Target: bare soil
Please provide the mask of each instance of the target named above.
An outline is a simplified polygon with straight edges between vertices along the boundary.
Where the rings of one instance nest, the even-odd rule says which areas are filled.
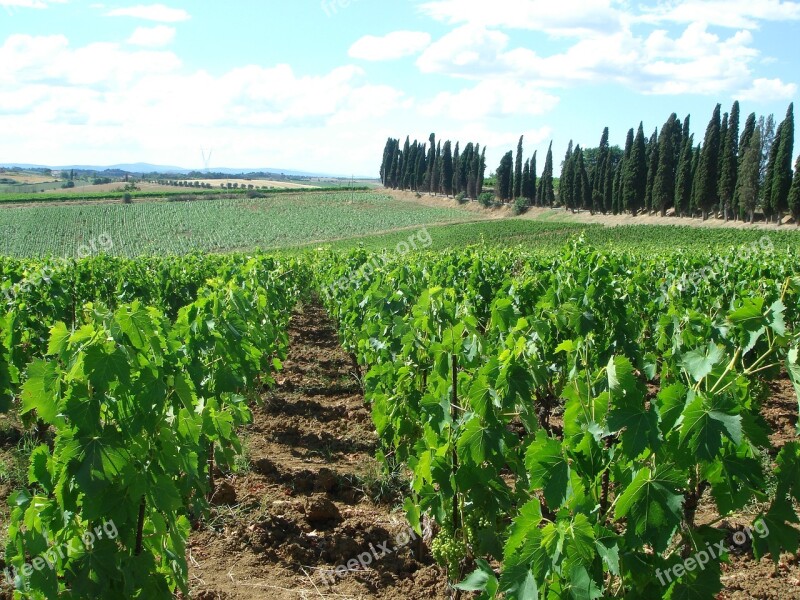
[[[603,214],[597,213],[593,215],[587,211],[579,211],[573,212],[562,209],[541,208],[531,207],[527,212],[517,218],[526,220],[598,224],[611,227],[633,225],[675,225],[708,228],[763,229],[769,230],[796,229],[795,224],[787,216],[781,226],[759,222],[752,224],[740,221],[726,221],[712,217],[705,221],[700,218],[679,218],[670,210],[664,218],[660,214],[620,215]],[[413,192],[393,190],[383,190],[397,199],[435,207],[459,207],[470,211],[482,213],[489,218],[500,219],[514,217],[511,205],[507,204],[502,206],[485,208],[474,201],[461,205],[453,198],[440,195],[421,194],[419,198]]]
[[[254,408],[254,422],[246,431],[251,471],[244,475],[229,477],[225,483],[226,506],[215,508],[216,517],[207,528],[192,535],[189,546],[190,575],[193,597],[245,600],[260,598],[295,600],[309,598],[395,599],[416,600],[449,598],[444,576],[420,543],[403,543],[407,530],[402,512],[395,509],[397,497],[379,503],[369,499],[380,473],[374,457],[377,437],[350,359],[339,344],[337,335],[326,314],[317,306],[304,306],[292,319],[290,330],[291,347],[276,389],[266,393],[264,407]],[[387,547],[392,553],[372,560],[366,569],[358,564],[342,578],[331,575],[332,570],[372,550],[381,556]]]

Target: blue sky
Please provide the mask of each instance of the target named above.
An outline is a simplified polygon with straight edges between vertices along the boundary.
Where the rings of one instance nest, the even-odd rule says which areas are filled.
[[[623,144],[627,130],[642,120],[649,134],[673,112],[692,115],[692,129],[700,139],[716,102],[727,111],[735,98],[741,100],[743,119],[748,113],[784,115],[789,102],[800,100],[800,2],[773,0],[677,0],[643,3],[612,0],[396,0],[324,0],[133,3],[100,4],[81,0],[0,0],[0,161],[57,164],[107,164],[142,161],[196,168],[204,166],[200,148],[213,151],[210,167],[273,167],[340,174],[375,175],[387,136],[426,139],[432,130],[441,138],[487,144],[490,171],[524,133],[526,154],[539,150],[539,169],[551,138],[558,164],[570,139],[585,146],[597,144],[604,126],[610,126],[611,143]]]

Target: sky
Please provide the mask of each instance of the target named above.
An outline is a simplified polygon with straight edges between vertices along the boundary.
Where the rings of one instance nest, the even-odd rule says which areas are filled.
[[[782,119],[790,102],[800,100],[800,2],[773,0],[676,0],[642,3],[614,0],[255,0],[103,4],[79,0],[0,0],[0,163],[73,164],[105,165],[138,162],[194,168],[276,168],[376,178],[387,137],[427,140],[432,131],[438,138],[487,145],[488,173],[524,134],[526,156],[538,150],[540,171],[551,139],[557,170],[570,139],[585,147],[598,145],[603,128],[609,126],[611,144],[624,145],[626,131],[643,120],[648,135],[674,112],[681,118],[690,113],[697,142],[701,138],[716,103],[726,112],[736,98],[741,102],[742,120],[752,111]]]

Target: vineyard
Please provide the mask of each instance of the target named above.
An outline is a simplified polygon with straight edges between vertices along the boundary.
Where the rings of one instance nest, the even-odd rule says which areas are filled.
[[[425,207],[411,203],[395,202],[386,194],[367,192],[334,192],[291,194],[271,194],[266,198],[249,198],[245,196],[222,199],[198,199],[187,201],[116,204],[105,203],[85,205],[17,207],[0,209],[0,254],[19,257],[40,256],[74,257],[78,247],[87,246],[92,254],[102,251],[117,256],[134,256],[158,254],[185,254],[196,251],[217,252],[260,248],[275,248],[311,242],[378,233],[383,231],[436,223],[476,220],[481,217],[457,209]],[[101,238],[112,242],[102,248]]]
[[[0,411],[19,419],[31,444],[26,480],[10,497],[5,564],[19,598],[167,598],[191,592],[186,540],[210,518],[218,482],[241,467],[241,429],[251,422],[261,395],[280,385],[295,306],[322,307],[335,323],[343,351],[350,356],[377,435],[377,456],[387,471],[401,478],[403,516],[421,542],[417,556],[431,553],[456,597],[519,599],[554,598],[715,598],[724,588],[730,536],[746,535],[751,561],[796,556],[800,542],[800,449],[794,429],[781,436],[763,414],[776,385],[800,390],[798,249],[793,237],[730,234],[704,231],[694,238],[678,229],[666,249],[663,229],[635,229],[613,236],[600,227],[564,243],[578,229],[549,223],[538,234],[557,238],[533,248],[453,243],[461,248],[385,255],[366,248],[313,250],[292,255],[196,255],[174,258],[1,259],[4,310],[0,323]],[[128,227],[120,212],[137,206],[81,207],[97,225],[92,234],[108,233],[118,254],[136,254],[115,241]],[[154,241],[188,213],[152,216],[141,234]],[[367,230],[366,221],[348,222],[348,195],[341,193],[335,227]],[[214,227],[213,201],[187,206]],[[51,254],[63,250],[54,217]],[[244,240],[226,238],[219,247],[234,247]],[[275,222],[293,222],[288,209]]]

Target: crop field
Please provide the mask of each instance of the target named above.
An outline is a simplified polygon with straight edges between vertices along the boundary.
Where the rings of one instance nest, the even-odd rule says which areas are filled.
[[[312,189],[317,186],[303,184],[287,181],[263,179],[250,179],[233,178],[229,179],[193,179],[189,181],[193,184],[197,180],[203,185],[208,184],[214,188],[218,188],[222,185],[228,184],[246,187],[250,185],[257,187],[279,188],[288,189]]]
[[[375,191],[305,192],[190,200],[4,207],[0,211],[0,510],[7,585],[21,597],[219,597],[251,600],[266,587],[311,597],[406,598],[505,600],[548,598],[791,598],[800,576],[798,397],[800,386],[800,232],[622,225],[492,218],[486,213],[403,201]],[[392,557],[363,556],[393,539]],[[367,570],[336,571],[358,557]],[[55,548],[77,546],[91,551],[59,554]],[[375,593],[375,576],[385,583],[383,595]]]
[[[89,205],[8,207],[0,210],[0,253],[9,256],[37,256],[75,257],[80,250],[88,247],[92,253],[103,251],[119,256],[182,254],[197,251],[220,252],[242,249],[284,247],[302,243],[323,241],[438,223],[474,220],[481,217],[455,209],[423,207],[414,204],[394,201],[387,195],[370,192],[333,192],[323,193],[274,195],[267,198],[246,198],[204,199],[184,202],[108,203]]]
[[[43,555],[54,566],[14,585],[32,596],[130,597],[129,582],[145,597],[170,598],[175,590],[211,596],[257,584],[310,591],[319,586],[338,596],[372,597],[367,575],[344,578],[329,573],[385,539],[396,539],[397,559],[373,565],[379,575],[402,564],[409,586],[380,597],[447,598],[457,585],[465,598],[533,600],[540,597],[607,598],[706,598],[737,591],[789,599],[798,574],[798,494],[797,390],[800,385],[800,279],[796,274],[800,253],[792,235],[680,229],[581,227],[519,220],[430,227],[426,250],[386,254],[406,237],[365,238],[275,257],[264,253],[125,258],[104,255],[75,260],[0,259],[4,308],[0,324],[0,493],[10,496],[5,565],[21,574],[32,557]],[[387,207],[379,194],[342,194],[271,198],[260,208],[291,224],[290,210],[325,216],[330,204],[349,218],[328,225],[357,232],[359,214],[397,219],[416,206]],[[89,541],[105,557],[101,570],[83,553],[61,557],[47,548]],[[89,207],[93,209],[150,209],[163,220],[161,205]],[[241,222],[254,208],[234,203],[232,222]],[[222,214],[212,201],[184,205],[209,210]],[[97,228],[98,245],[119,251]],[[709,547],[725,548],[712,565]],[[142,559],[150,576],[136,577]],[[701,571],[687,562],[709,559]]]

